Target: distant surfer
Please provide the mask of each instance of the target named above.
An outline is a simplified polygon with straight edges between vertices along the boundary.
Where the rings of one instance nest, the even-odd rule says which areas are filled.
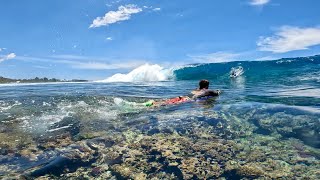
[[[235,78],[241,76],[244,72],[244,71],[243,67],[239,66],[234,68],[231,68],[230,74],[230,78]]]
[[[121,99],[119,98],[115,98],[114,100],[116,104],[127,106],[125,105],[134,106],[144,106],[148,107],[155,106],[161,106],[173,104],[178,104],[186,102],[204,100],[220,95],[221,91],[219,90],[209,90],[209,81],[207,80],[200,80],[198,89],[192,91],[190,95],[186,96],[181,96],[164,100],[157,101],[153,100],[150,100],[144,103],[129,102]]]

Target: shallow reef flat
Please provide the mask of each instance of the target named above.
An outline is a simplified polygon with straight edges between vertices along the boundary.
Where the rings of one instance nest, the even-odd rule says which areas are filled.
[[[91,130],[98,129],[97,124],[89,121],[71,119],[67,118],[51,126],[54,130],[69,123],[71,125],[66,128],[51,131],[45,136],[35,137],[25,134],[26,138],[23,142],[12,140],[16,137],[6,136],[4,131],[0,135],[7,141],[1,142],[0,171],[1,179],[158,179],[320,179],[320,153],[318,141],[319,123],[318,114],[307,114],[299,110],[281,107],[271,107],[264,105],[250,105],[223,105],[201,111],[191,110],[186,113],[183,109],[167,110],[166,113],[155,111],[145,112],[141,114],[122,114],[117,117],[123,120],[116,120],[104,124],[109,130]]]

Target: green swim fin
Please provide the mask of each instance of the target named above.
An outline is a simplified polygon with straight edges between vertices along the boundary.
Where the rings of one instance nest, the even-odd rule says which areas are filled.
[[[154,101],[155,100],[150,100],[144,103],[143,104],[147,107],[149,107],[153,105]]]

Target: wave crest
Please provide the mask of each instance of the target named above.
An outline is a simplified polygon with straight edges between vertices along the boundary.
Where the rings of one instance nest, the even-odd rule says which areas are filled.
[[[221,80],[223,81],[230,78],[230,69],[232,68],[241,66],[246,73],[246,77],[250,78],[253,80],[265,80],[269,79],[273,81],[279,79],[279,77],[290,77],[295,76],[299,77],[305,73],[297,69],[302,67],[307,68],[309,72],[319,72],[320,59],[320,55],[316,56],[274,60],[268,61],[244,61],[221,63],[192,64],[169,68],[165,68],[157,64],[149,65],[151,64],[145,64],[137,68],[126,74],[116,74],[106,79],[98,81],[96,82],[152,82],[174,80],[198,80],[202,79],[217,80]]]
[[[152,65],[146,64],[143,65],[138,67],[127,74],[124,74],[118,73],[106,79],[98,81],[96,82],[144,82],[163,81],[167,81],[173,79],[174,75],[173,74],[174,69],[167,69],[157,64]]]

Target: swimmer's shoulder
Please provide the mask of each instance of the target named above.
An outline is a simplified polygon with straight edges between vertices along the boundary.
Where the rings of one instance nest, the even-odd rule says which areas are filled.
[[[194,89],[196,90],[192,90],[191,93],[192,94],[194,95],[200,93],[202,91],[199,89]]]

